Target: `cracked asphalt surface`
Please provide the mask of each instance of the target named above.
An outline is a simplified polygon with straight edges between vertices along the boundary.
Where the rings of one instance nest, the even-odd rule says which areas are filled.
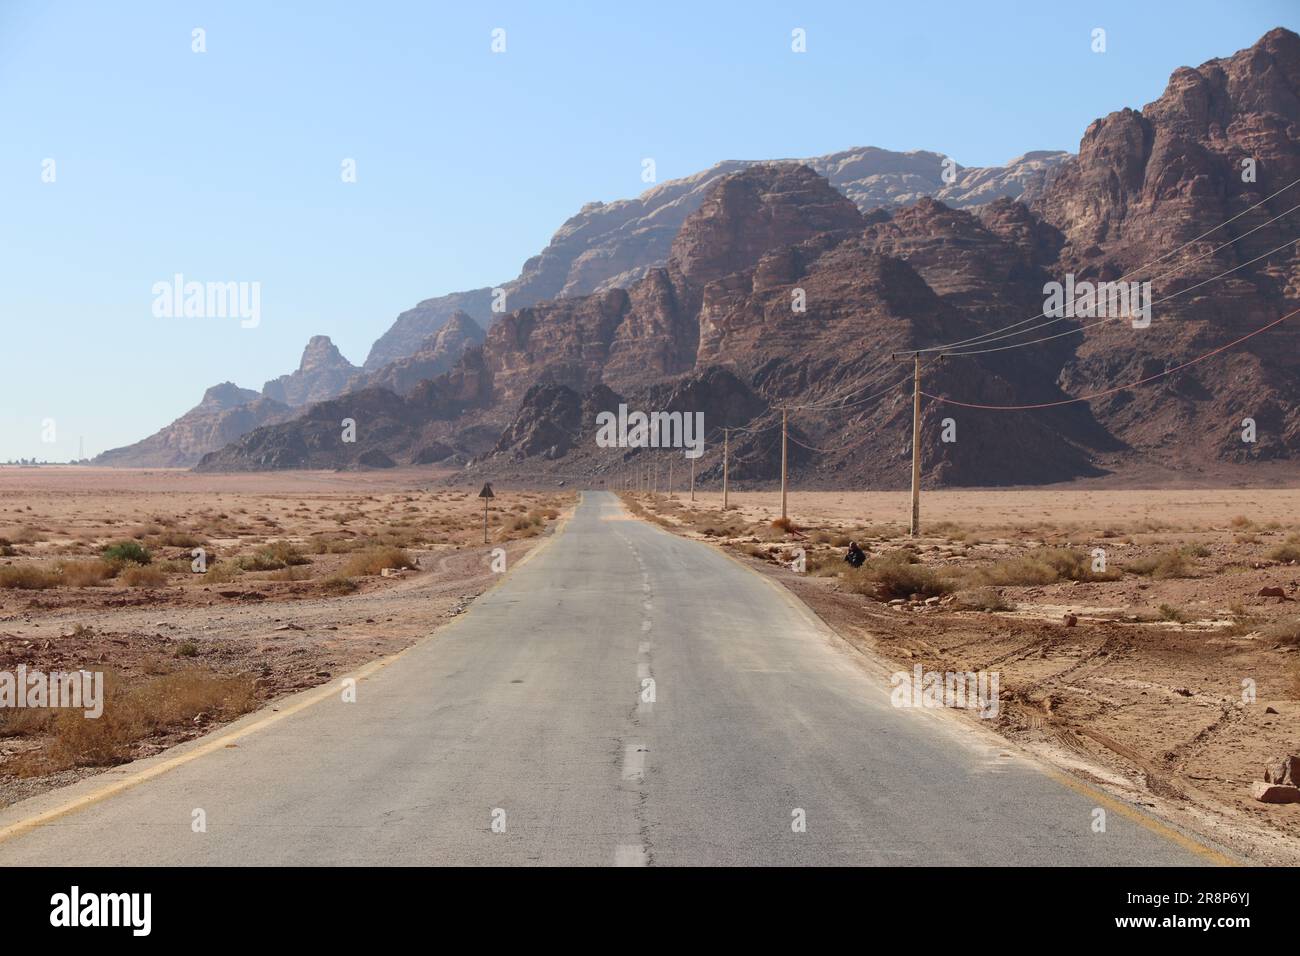
[[[871,865],[1151,865],[1205,863],[1193,850],[1120,813],[1109,812],[1104,834],[1092,831],[1096,801],[953,715],[891,707],[888,684],[863,666],[802,606],[778,587],[717,551],[631,518],[609,492],[587,492],[566,526],[461,616],[357,683],[355,703],[331,691],[307,707],[281,700],[278,720],[263,711],[216,733],[230,744],[199,742],[11,807],[0,815],[0,829],[55,809],[60,814],[0,841],[0,866],[69,862],[91,865],[426,865]],[[179,756],[193,758],[117,792],[104,793]],[[206,832],[194,832],[195,810],[203,810]]]

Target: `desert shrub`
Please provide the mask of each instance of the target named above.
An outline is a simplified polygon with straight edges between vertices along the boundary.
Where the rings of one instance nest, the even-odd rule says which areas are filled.
[[[9,557],[14,556],[18,553],[9,540],[4,538],[0,538],[0,556]]]
[[[1230,521],[1230,526],[1235,529],[1242,530],[1252,527],[1254,523],[1250,518],[1244,515],[1235,515]]]
[[[118,572],[118,566],[102,559],[76,561],[64,561],[57,564],[55,569],[61,584],[71,587],[89,587],[102,586]]]
[[[996,561],[990,564],[959,570],[956,575],[970,587],[1039,585],[1051,584],[1061,580],[1090,581],[1113,580],[1119,576],[1117,572],[1092,572],[1090,556],[1082,552],[1065,548],[1038,548],[1027,553]]]
[[[37,590],[56,587],[60,582],[57,573],[47,568],[33,565],[13,565],[0,568],[0,589]]]
[[[416,562],[404,549],[388,546],[374,546],[354,554],[345,564],[341,572],[344,577],[379,574],[384,568],[416,568]]]
[[[1287,539],[1270,550],[1266,555],[1267,559],[1283,562],[1291,562],[1300,561],[1300,535],[1292,534]]]
[[[300,552],[296,546],[286,541],[275,541],[267,544],[257,550],[253,554],[239,557],[236,561],[242,570],[255,572],[280,570],[287,567],[308,564],[311,560]]]
[[[1124,569],[1133,573],[1158,579],[1184,578],[1192,576],[1195,564],[1185,549],[1170,549],[1151,556],[1135,559],[1124,564]]]
[[[1163,620],[1182,623],[1188,621],[1188,616],[1180,609],[1174,606],[1167,604],[1161,604],[1158,609],[1160,615]]]
[[[111,766],[131,759],[134,745],[141,740],[167,728],[190,722],[201,712],[215,719],[231,719],[251,710],[255,702],[252,679],[245,676],[226,676],[210,671],[188,669],[154,677],[133,687],[117,679],[106,679],[104,709],[99,719],[86,719],[80,710],[58,710],[49,724],[53,737],[44,757],[44,768],[32,761],[26,764],[30,772],[45,772],[77,766]]]
[[[320,581],[320,589],[327,594],[342,595],[350,594],[356,591],[359,586],[355,580],[342,574],[334,574]]]
[[[907,598],[914,594],[926,597],[944,594],[950,590],[950,584],[938,576],[933,570],[918,562],[914,554],[901,550],[887,553],[870,560],[860,568],[847,570],[845,580],[849,589],[858,593],[873,595],[882,599]]]
[[[242,574],[242,569],[236,561],[225,561],[218,563],[209,563],[207,572],[199,576],[203,581],[218,584],[230,583]]]
[[[770,527],[774,530],[778,530],[787,533],[795,532],[801,530],[790,517],[781,517],[771,520]]]
[[[106,560],[124,564],[131,563],[142,565],[150,564],[152,557],[150,552],[136,540],[125,540],[107,546],[102,553],[102,557]]]
[[[156,587],[165,585],[167,581],[166,572],[156,566],[133,565],[124,569],[118,576],[119,582],[126,586],[134,588],[145,587]]]
[[[1279,646],[1293,646],[1300,645],[1300,618],[1292,618],[1273,623],[1261,632],[1261,636],[1274,642]]]
[[[179,645],[176,651],[176,656],[181,657],[189,658],[196,657],[199,653],[199,648],[197,644],[191,641],[185,641]]]
[[[825,577],[832,577],[837,575],[841,569],[848,566],[842,561],[842,556],[832,551],[811,551],[806,554],[806,573],[814,576]]]
[[[173,530],[168,530],[157,537],[158,544],[162,546],[171,547],[194,548],[205,543],[203,539],[191,533]]]
[[[360,537],[336,534],[321,534],[313,537],[311,544],[311,550],[316,554],[341,554],[350,553],[367,546],[367,539]]]
[[[277,571],[273,572],[267,576],[268,580],[282,582],[290,582],[307,580],[312,577],[312,570],[308,567],[291,565]]]

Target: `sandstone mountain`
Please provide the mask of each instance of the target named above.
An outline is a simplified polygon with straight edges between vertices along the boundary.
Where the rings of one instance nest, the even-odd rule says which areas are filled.
[[[372,372],[360,371],[354,374],[342,391],[355,391],[378,386],[400,394],[408,393],[421,381],[433,378],[451,369],[468,348],[483,344],[485,334],[482,327],[463,310],[456,310],[447,319],[440,329],[432,335],[410,356],[396,360]]]
[[[732,437],[737,479],[770,480],[779,470],[779,407],[789,408],[793,476],[822,485],[903,486],[909,470],[911,368],[890,354],[930,348],[923,374],[928,395],[924,405],[920,443],[927,481],[949,484],[1016,484],[1070,479],[1139,461],[1189,468],[1300,455],[1300,415],[1292,400],[1300,386],[1297,321],[1250,339],[1204,362],[1198,360],[1300,306],[1300,185],[1300,79],[1300,37],[1275,29],[1246,51],[1174,74],[1164,95],[1141,111],[1123,110],[1090,125],[1077,155],[1034,175],[1029,204],[996,193],[985,176],[970,188],[993,200],[961,208],[892,182],[901,203],[870,209],[808,164],[744,164],[713,179],[672,232],[661,265],[593,267],[576,286],[569,282],[580,256],[533,260],[522,277],[551,297],[510,310],[456,366],[393,407],[374,408],[380,424],[350,448],[340,447],[336,425],[317,430],[313,418],[264,427],[205,461],[204,467],[366,466],[370,461],[467,461],[466,474],[605,478],[662,454],[595,447],[586,430],[600,406],[619,399],[663,403],[679,388],[700,396],[711,429],[726,416],[699,383],[725,374],[756,399],[751,416]],[[1155,298],[1150,328],[1134,328],[1129,314],[1103,320],[1043,317],[1047,282],[1151,279]],[[329,405],[328,420],[377,400],[347,395]],[[707,476],[717,469],[717,442],[696,466]],[[1256,423],[1258,441],[1241,441],[1243,419]],[[578,217],[594,223],[609,213],[591,206]],[[435,412],[416,394],[439,395]]]
[[[468,435],[470,415],[490,403],[490,378],[483,367],[481,350],[475,349],[466,354],[451,372],[421,383],[407,395],[400,396],[384,388],[369,388],[311,406],[299,417],[283,425],[256,428],[220,450],[203,456],[195,470],[206,471],[388,467],[411,462],[450,433],[449,423],[458,422]],[[492,436],[478,435],[468,452],[472,455],[491,446]],[[349,442],[344,422],[350,419],[355,425],[355,440]]]
[[[358,369],[345,359],[327,335],[312,336],[305,348],[297,370],[267,382],[261,391],[265,397],[294,407],[307,405],[335,397],[342,392]]]
[[[1140,111],[1122,110],[1094,122],[1086,131],[1078,153],[1034,205],[1042,220],[1059,230],[1066,242],[1054,271],[1082,278],[1117,278],[1135,270],[1153,280],[1153,318],[1149,329],[1137,330],[1122,322],[1102,322],[1082,332],[1076,353],[1060,371],[1061,382],[1071,393],[1090,393],[1174,366],[1247,334],[1300,305],[1300,186],[1285,188],[1300,178],[1300,36],[1275,28],[1248,50],[1174,73],[1163,96]],[[1290,321],[1221,357],[1169,377],[1156,386],[1114,393],[1091,404],[1099,420],[1123,442],[1178,460],[1292,458],[1300,451],[1300,411],[1293,400],[1300,390],[1300,322]],[[1243,418],[1255,419],[1259,440],[1250,444],[1241,440]],[[1059,331],[1060,323],[1033,334],[1038,337]],[[1229,219],[1231,226],[1198,238]]]
[[[295,414],[288,406],[227,382],[208,389],[197,406],[160,431],[134,444],[102,453],[91,462],[99,466],[185,468],[193,466],[207,452],[220,448],[259,426],[285,421]]]
[[[756,161],[725,161],[699,173],[655,186],[635,199],[588,204],[558,230],[545,250],[525,263],[518,277],[502,285],[510,310],[535,305],[541,301],[627,287],[652,270],[665,266],[673,241],[685,219],[699,207],[716,182],[760,163]],[[445,372],[467,343],[476,344],[495,317],[490,287],[427,299],[403,313],[373,346],[362,370],[351,365],[324,335],[309,341],[297,371],[265,383],[262,394],[276,402],[298,407],[340,396],[344,392],[378,386],[405,393],[420,381]],[[1029,198],[1038,195],[1070,154],[1042,150],[1014,159],[1004,167],[963,167],[937,153],[925,151],[897,152],[865,146],[805,161],[862,210],[899,206],[931,195],[958,209],[986,203],[1002,197]],[[120,466],[144,466],[153,461],[119,448],[105,458]],[[457,317],[450,336],[439,345],[438,335],[453,317]],[[691,367],[689,356],[668,364],[675,368]],[[189,450],[194,459],[220,445]],[[256,413],[230,421],[258,421]]]
[[[516,278],[502,284],[507,308],[513,310],[560,297],[571,297],[625,287],[654,268],[665,265],[677,231],[719,180],[763,161],[724,161],[699,173],[657,185],[634,199],[589,203],[559,228],[543,252],[527,261]],[[898,152],[864,146],[808,160],[790,160],[816,170],[863,211],[906,204],[930,195],[961,209],[1005,197],[1029,199],[1039,194],[1069,153],[1039,150],[1014,159],[1004,167],[963,167],[952,161],[946,174],[944,155],[927,151]],[[486,327],[497,317],[491,313],[491,290],[486,288],[429,299],[404,313],[374,345],[364,367],[373,370],[412,353],[456,310],[464,310]]]

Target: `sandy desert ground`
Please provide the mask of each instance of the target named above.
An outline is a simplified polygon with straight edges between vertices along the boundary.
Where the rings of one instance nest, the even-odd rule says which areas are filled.
[[[1094,488],[926,491],[922,499],[922,536],[907,537],[908,493],[791,492],[788,503],[793,529],[772,526],[781,511],[778,492],[733,493],[724,515],[719,493],[624,496],[632,508],[674,531],[717,544],[794,591],[855,648],[901,671],[999,671],[1002,701],[996,719],[980,721],[1044,758],[1264,863],[1300,862],[1300,804],[1262,804],[1251,793],[1268,760],[1300,751],[1300,489],[1109,490]],[[850,570],[842,559],[850,538],[860,541],[871,557],[861,571]],[[1105,571],[1095,571],[1094,550],[1105,550]],[[1282,597],[1260,596],[1262,588],[1276,588]],[[793,570],[801,548],[806,572]]]
[[[111,704],[99,720],[72,719],[50,710],[0,709],[0,805],[183,741],[289,692],[320,684],[369,660],[397,652],[461,611],[496,580],[492,550],[504,548],[506,568],[529,550],[574,501],[573,495],[505,491],[491,502],[488,545],[484,545],[479,488],[433,487],[430,469],[379,472],[222,475],[61,467],[0,468],[0,671],[102,670]],[[207,572],[195,573],[195,549],[202,549]]]
[[[906,492],[791,492],[789,530],[772,525],[781,505],[777,492],[739,492],[723,514],[718,491],[624,496],[633,512],[728,551],[793,590],[855,648],[898,669],[999,671],[1002,701],[993,729],[1048,760],[1263,862],[1300,862],[1300,805],[1260,804],[1250,793],[1267,760],[1300,751],[1300,490],[1072,488],[926,492],[921,538],[908,539]],[[502,546],[513,563],[550,530],[575,499],[572,492],[496,488],[485,547],[478,487],[453,487],[427,468],[379,472],[222,475],[58,467],[0,469],[0,669],[100,669],[109,676],[113,719],[71,721],[49,711],[0,711],[0,805],[170,746],[292,691],[312,686],[426,636],[492,584],[491,549]],[[852,572],[841,559],[851,537],[871,552],[866,567]],[[192,569],[197,547],[206,555],[206,573]],[[799,548],[805,553],[806,572],[791,570]],[[1093,565],[1098,548],[1105,550],[1105,570]]]

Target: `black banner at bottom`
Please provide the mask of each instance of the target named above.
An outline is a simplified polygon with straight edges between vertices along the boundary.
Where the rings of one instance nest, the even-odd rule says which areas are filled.
[[[1145,943],[1199,937],[1221,944],[1293,938],[1296,874],[1287,869],[773,869],[763,870],[665,869],[617,874],[594,870],[406,869],[305,868],[109,869],[10,869],[1,874],[8,943],[33,936],[110,937],[129,944],[153,941],[327,943],[373,941],[377,935],[487,931],[494,939],[517,932],[535,944],[541,938],[585,937],[607,925],[616,932],[660,934],[673,931],[767,938],[787,928],[803,936],[849,933],[867,938],[898,932],[921,939],[975,942],[990,933],[1046,933],[1045,939],[1137,938]]]

